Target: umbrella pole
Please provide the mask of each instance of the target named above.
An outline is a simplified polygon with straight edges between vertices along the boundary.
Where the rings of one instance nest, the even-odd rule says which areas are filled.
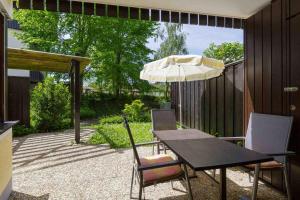
[[[181,95],[182,97],[181,92],[181,81],[179,81],[179,101],[180,115],[180,128],[184,127],[182,125],[182,99]]]
[[[182,128],[183,127],[182,122],[182,101],[181,86],[180,71],[180,65],[178,65],[178,69],[179,83],[179,101],[180,115],[180,128]]]

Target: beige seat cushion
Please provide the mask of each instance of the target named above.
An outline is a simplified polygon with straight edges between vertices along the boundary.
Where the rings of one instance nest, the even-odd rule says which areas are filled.
[[[144,185],[149,185],[157,183],[162,182],[176,178],[182,175],[183,171],[180,165],[173,165],[175,166],[171,166],[153,169],[143,171],[143,177]],[[174,160],[171,156],[162,154],[158,154],[160,155],[157,155],[141,158],[140,159],[142,165],[145,166],[153,164],[162,164],[167,162],[174,161]]]

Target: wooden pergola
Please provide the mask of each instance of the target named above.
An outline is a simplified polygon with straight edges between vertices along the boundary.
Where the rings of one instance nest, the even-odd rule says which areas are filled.
[[[8,55],[8,59],[7,67],[13,69],[19,69],[35,71],[57,72],[62,73],[68,73],[70,77],[70,85],[72,97],[71,100],[71,114],[73,119],[71,123],[74,125],[75,131],[75,139],[76,143],[80,143],[80,75],[84,70],[90,63],[90,59],[85,57],[75,56],[60,54],[37,51],[29,50],[25,49],[7,48]]]

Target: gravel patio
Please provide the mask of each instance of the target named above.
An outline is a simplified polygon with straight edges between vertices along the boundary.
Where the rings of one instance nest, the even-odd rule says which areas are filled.
[[[69,200],[76,199],[82,200],[91,199],[129,199],[130,177],[133,157],[130,149],[115,150],[106,145],[98,145],[98,146],[82,144],[77,145],[73,143],[74,134],[72,130],[59,133],[35,134],[24,137],[14,139],[13,174],[13,192],[10,199],[31,200],[65,199]],[[250,196],[252,183],[249,183],[248,174],[236,168],[228,170],[228,199],[238,199],[243,195]],[[146,199],[182,200],[186,199],[184,183],[178,181],[174,183],[176,190],[172,190],[170,183],[162,184],[152,187],[146,188]],[[218,199],[218,185],[208,178],[203,172],[197,174],[199,178],[191,180],[194,199],[211,200]],[[284,195],[262,183],[260,183],[258,194],[258,199],[286,199]],[[82,129],[81,134],[83,140],[88,138],[93,131],[92,129]],[[151,155],[152,148],[149,147],[140,149],[141,155]],[[134,196],[136,196],[137,188],[136,184]]]

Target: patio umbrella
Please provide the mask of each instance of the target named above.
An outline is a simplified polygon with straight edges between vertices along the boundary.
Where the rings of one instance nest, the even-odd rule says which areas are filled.
[[[213,59],[198,55],[173,55],[144,65],[143,69],[140,73],[140,78],[152,82],[179,82],[179,96],[180,118],[180,125],[182,125],[181,90],[181,81],[188,81],[205,80],[220,76],[224,69],[224,65],[223,61]]]

